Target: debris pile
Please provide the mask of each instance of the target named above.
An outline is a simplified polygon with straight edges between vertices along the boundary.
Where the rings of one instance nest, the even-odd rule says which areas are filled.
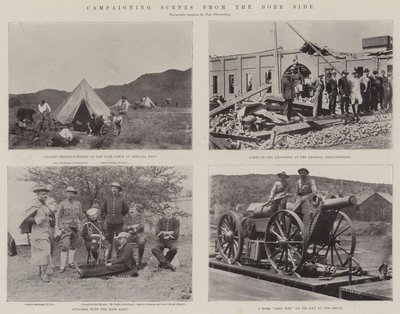
[[[294,149],[309,148],[328,147],[337,145],[346,144],[356,140],[389,133],[391,130],[392,125],[391,120],[391,114],[380,114],[378,115],[361,117],[359,122],[357,123],[335,125],[318,131],[312,131],[302,135],[298,134],[294,135],[282,135],[276,137],[274,148],[296,148]]]

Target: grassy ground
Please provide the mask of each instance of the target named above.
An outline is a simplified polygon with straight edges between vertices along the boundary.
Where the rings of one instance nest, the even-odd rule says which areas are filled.
[[[44,283],[39,279],[37,267],[28,264],[29,248],[18,249],[18,256],[8,257],[8,301],[19,301],[28,302],[32,301],[43,302],[68,301],[82,302],[87,301],[125,301],[129,302],[148,301],[185,301],[191,299],[192,287],[192,252],[191,217],[181,219],[181,234],[178,252],[173,262],[177,267],[177,271],[157,270],[158,261],[151,255],[151,250],[154,240],[149,238],[143,259],[149,263],[147,267],[139,272],[139,277],[135,278],[124,275],[113,277],[108,279],[94,278],[80,279],[78,273],[70,268],[64,273],[55,272],[50,278],[51,283]],[[86,264],[87,253],[82,242],[76,253],[78,264]],[[59,249],[57,246],[52,259],[55,265],[59,266]],[[26,256],[23,255],[21,249],[25,252]]]
[[[151,109],[131,110],[128,115],[124,117],[123,130],[121,136],[111,137],[89,136],[81,132],[73,132],[74,135],[82,139],[82,143],[78,143],[76,146],[60,147],[46,147],[34,145],[29,138],[24,138],[19,135],[10,134],[9,139],[9,147],[13,149],[139,149],[190,149],[192,142],[192,114],[190,109],[174,108],[159,108],[155,109]]]

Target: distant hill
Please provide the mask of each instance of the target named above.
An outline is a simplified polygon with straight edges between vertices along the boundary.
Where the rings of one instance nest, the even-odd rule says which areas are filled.
[[[148,96],[159,105],[167,98],[171,98],[178,103],[179,107],[191,108],[192,74],[192,70],[190,69],[183,71],[171,69],[161,73],[155,73],[145,74],[133,81],[124,85],[110,85],[103,88],[94,89],[100,98],[109,106],[113,105],[123,96],[127,96],[129,102],[139,101],[143,97]],[[45,89],[35,93],[21,94],[16,95],[12,94],[9,95],[9,108],[15,110],[20,107],[24,107],[36,109],[37,104],[44,98],[54,109],[61,104],[70,92],[51,89]]]
[[[218,175],[210,177],[210,211],[218,215],[221,211],[229,209],[235,209],[239,203],[239,210],[245,210],[250,203],[263,202],[267,201],[274,182],[277,180],[276,175],[261,175],[252,174],[248,175],[238,175],[234,176]],[[324,177],[313,177],[319,192],[325,194],[338,195],[342,193],[344,196],[355,195],[360,203],[375,192],[384,192],[392,195],[392,186],[387,184],[377,184],[353,181],[333,179]],[[295,184],[299,176],[290,176],[289,181],[290,185],[294,188]]]

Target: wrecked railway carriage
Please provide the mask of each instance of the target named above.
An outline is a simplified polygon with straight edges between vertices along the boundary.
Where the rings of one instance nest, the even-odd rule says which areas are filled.
[[[392,77],[393,65],[392,39],[389,35],[373,38],[366,38],[362,40],[364,50],[360,53],[335,52],[325,47],[321,48],[303,38],[305,42],[301,48],[296,50],[273,49],[260,52],[225,56],[210,56],[209,66],[210,122],[210,149],[261,149],[284,148],[320,148],[349,143],[354,140],[377,135],[391,133],[391,114],[386,112],[375,113],[371,116],[362,117],[360,123],[352,123],[353,115],[322,116],[315,118],[311,117],[313,105],[313,92],[311,86],[319,74],[325,75],[333,69],[337,71],[357,71],[361,76],[364,69],[385,70],[388,77]],[[295,64],[304,79],[303,92],[299,99],[293,102],[293,118],[290,124],[282,114],[283,102],[280,92],[281,77]],[[322,114],[327,115],[328,97],[324,94]]]

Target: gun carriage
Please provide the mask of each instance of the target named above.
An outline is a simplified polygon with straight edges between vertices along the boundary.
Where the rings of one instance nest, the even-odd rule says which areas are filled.
[[[274,210],[276,200],[259,206],[242,216],[231,210],[224,212],[219,219],[217,227],[217,249],[224,260],[230,264],[239,264],[248,261],[261,264],[266,260],[268,266],[272,267],[276,272],[289,275],[294,274],[306,276],[310,271],[325,276],[336,276],[350,272],[354,274],[360,270],[360,265],[353,256],[356,245],[356,234],[350,218],[340,209],[357,206],[357,199],[353,196],[328,199],[323,199],[319,196],[313,194],[302,197],[292,206],[288,205],[286,210]],[[281,199],[288,196],[281,196]]]

